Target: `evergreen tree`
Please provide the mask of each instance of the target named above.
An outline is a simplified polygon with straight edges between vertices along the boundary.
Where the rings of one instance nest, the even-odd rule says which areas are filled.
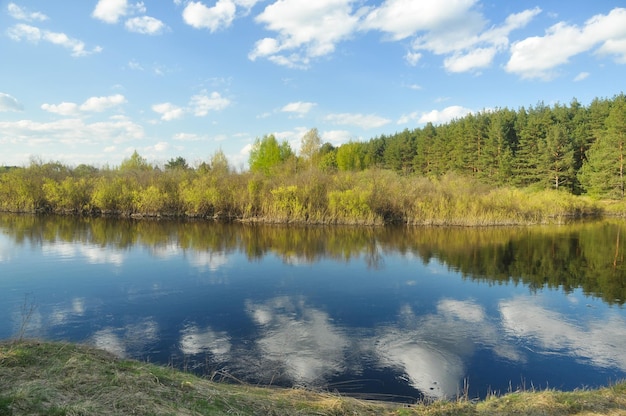
[[[483,144],[479,158],[480,173],[480,177],[489,182],[501,185],[507,183],[511,182],[513,159],[513,153],[517,143],[517,136],[514,129],[515,119],[515,113],[507,109],[501,109],[491,114],[490,121],[488,127],[487,136]]]
[[[407,128],[401,133],[396,135],[392,138],[388,139],[384,153],[385,167],[401,173],[408,174],[413,171],[413,160],[415,156],[415,137]]]
[[[434,157],[434,142],[436,138],[437,131],[433,124],[429,122],[418,133],[416,139],[416,148],[417,146],[416,154],[413,160],[414,171],[415,171],[424,175],[429,175],[434,173],[434,165],[433,161]]]
[[[565,126],[559,122],[551,127],[545,141],[540,149],[539,170],[543,175],[548,187],[558,190],[565,186],[571,187],[575,176],[574,163],[574,149],[573,142]]]
[[[589,194],[600,197],[623,199],[625,191],[624,169],[626,148],[624,149],[626,138],[626,101],[623,96],[615,98],[605,122],[605,128],[587,153],[587,160],[580,171],[579,178],[581,183]]]
[[[528,186],[535,183],[540,182],[542,177],[538,165],[540,149],[544,145],[548,129],[552,122],[549,111],[543,103],[539,103],[537,107],[531,108],[527,111],[520,109],[517,120],[517,126],[518,143],[513,164],[513,181],[515,185],[522,186]]]

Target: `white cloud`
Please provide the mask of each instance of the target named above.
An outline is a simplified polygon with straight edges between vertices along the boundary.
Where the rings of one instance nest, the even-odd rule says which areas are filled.
[[[465,54],[456,53],[452,56],[445,59],[444,64],[445,69],[451,72],[466,72],[478,68],[484,68],[490,65],[496,55],[497,49],[492,47],[493,48],[477,48]]]
[[[224,109],[230,105],[230,100],[221,96],[218,92],[212,92],[210,95],[202,94],[195,95],[191,97],[189,104],[194,115],[200,117],[205,116],[211,111],[218,111]]]
[[[577,82],[581,81],[589,77],[590,73],[588,72],[580,72],[574,79],[574,81]]]
[[[386,0],[381,6],[370,11],[365,18],[362,24],[363,29],[374,29],[389,33],[393,40],[402,40],[421,31],[429,31],[454,30],[460,25],[465,26],[470,20],[483,19],[476,13],[471,11],[477,0],[442,0],[434,2],[407,0]]]
[[[257,41],[254,48],[249,54],[249,59],[265,58],[277,64],[292,67],[307,67],[311,59],[323,56],[333,52],[337,43],[348,38],[356,30],[358,22],[358,16],[354,15],[351,6],[352,0],[320,0],[308,2],[303,2],[299,0],[281,0],[268,5],[263,12],[256,17],[257,22],[265,25],[266,29],[277,33],[277,37],[268,37]]]
[[[411,121],[417,120],[420,118],[421,114],[418,112],[413,112],[408,114],[404,114],[398,119],[397,124],[406,124],[410,122]]]
[[[617,62],[626,63],[626,9],[620,8],[615,8],[607,15],[597,15],[586,21],[582,28],[560,22],[547,29],[545,35],[529,37],[513,44],[511,48],[511,56],[505,68],[509,72],[518,74],[523,78],[536,78],[548,80],[557,75],[556,68],[569,62],[569,59],[581,53],[589,51],[599,44],[597,53],[601,55],[617,55]]]
[[[130,60],[128,64],[128,67],[133,70],[144,71],[144,69],[142,65],[138,62],[134,60]]]
[[[120,143],[144,138],[143,127],[123,117],[113,117],[107,120],[88,124],[78,118],[66,118],[50,122],[38,122],[30,120],[25,120],[0,122],[0,142],[8,141],[15,144],[30,146],[43,140],[52,141],[69,145],[78,144]]]
[[[0,112],[15,111],[23,111],[23,106],[19,103],[17,99],[10,95],[5,93],[0,92]]]
[[[229,99],[222,97],[220,93],[216,92],[212,92],[209,96],[205,93],[195,95],[191,97],[187,108],[180,107],[168,102],[156,104],[152,106],[152,110],[160,114],[162,120],[167,121],[178,119],[184,116],[185,113],[191,113],[198,117],[204,117],[211,111],[218,111],[228,107],[231,103]]]
[[[281,112],[295,113],[301,116],[307,114],[317,103],[298,101],[300,102],[295,102],[289,103],[283,107],[282,106]]]
[[[204,136],[199,135],[195,133],[177,133],[173,135],[173,140],[182,141],[187,141],[191,142],[196,141],[201,141],[206,140],[206,137]]]
[[[78,105],[75,103],[67,102],[63,102],[57,105],[53,104],[49,104],[45,103],[40,107],[44,110],[53,113],[66,116],[76,115],[78,112]]]
[[[340,125],[352,125],[367,129],[381,127],[391,122],[391,120],[378,116],[372,114],[368,115],[349,113],[340,113],[338,114],[331,114],[325,117],[325,120],[332,123]]]
[[[79,111],[90,112],[102,112],[106,110],[120,105],[126,103],[126,100],[124,96],[120,94],[115,94],[117,95],[98,97],[91,97],[85,101],[82,105],[78,106],[76,103],[68,102],[63,102],[59,104],[51,104],[45,103],[40,107],[46,111],[57,114],[67,116],[77,115]]]
[[[338,146],[342,144],[347,143],[355,139],[353,133],[349,131],[345,130],[328,130],[321,133],[321,137],[323,142],[329,142],[334,146]]]
[[[490,66],[498,52],[503,52],[509,44],[508,39],[510,32],[526,25],[540,12],[539,8],[526,10],[509,16],[502,25],[493,25],[486,30],[488,21],[479,11],[478,0],[444,0],[436,2],[420,2],[409,0],[386,0],[383,4],[368,11],[361,25],[362,30],[378,30],[389,35],[390,39],[396,41],[413,37],[412,48],[404,57],[410,66],[415,66],[423,56],[422,51],[428,51],[437,55],[445,55],[444,67],[451,72],[466,72]]]
[[[86,100],[80,107],[80,111],[101,112],[113,107],[126,103],[126,100],[124,96],[120,94],[116,94],[111,96],[96,97],[92,97]]]
[[[472,112],[468,109],[461,106],[449,106],[440,111],[438,110],[432,110],[431,112],[425,113],[418,119],[419,123],[424,123],[443,124],[455,119],[461,118]]]
[[[197,29],[208,29],[213,32],[230,26],[235,16],[236,10],[236,4],[231,0],[218,0],[213,7],[208,7],[201,2],[189,2],[183,11],[182,15],[185,23]]]
[[[167,102],[163,103],[156,104],[151,107],[153,111],[161,115],[161,119],[165,121],[169,121],[181,118],[184,114],[184,109]]]
[[[13,3],[9,3],[7,7],[8,12],[11,17],[17,20],[32,21],[44,21],[49,18],[44,14],[39,12],[31,12],[28,10]]]
[[[36,44],[40,41],[44,41],[64,47],[72,51],[71,55],[77,57],[86,56],[95,53],[101,52],[102,48],[98,46],[94,47],[91,51],[86,50],[84,42],[70,37],[63,33],[42,30],[36,27],[24,24],[17,24],[8,29],[7,33],[10,38],[15,41],[20,41],[25,40]]]
[[[146,147],[147,152],[148,151],[154,152],[158,152],[160,153],[165,151],[169,149],[170,146],[168,142],[161,141],[151,146]]]
[[[422,54],[417,52],[408,51],[406,55],[405,56],[405,60],[412,66],[416,66],[419,61],[422,57]]]
[[[151,35],[156,35],[162,33],[166,26],[163,22],[155,18],[147,16],[141,16],[128,19],[125,23],[126,29],[132,32]]]
[[[119,18],[127,14],[128,5],[127,0],[99,0],[93,12],[92,13],[92,17],[111,24],[118,22]]]

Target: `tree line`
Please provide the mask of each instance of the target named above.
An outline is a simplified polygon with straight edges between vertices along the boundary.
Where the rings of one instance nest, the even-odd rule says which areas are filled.
[[[322,141],[317,129],[311,129],[302,138],[298,155],[286,141],[280,142],[272,134],[256,139],[250,154],[248,171],[234,171],[220,149],[206,161],[191,167],[183,157],[174,158],[161,166],[153,165],[135,151],[118,166],[99,168],[83,164],[73,167],[56,162],[31,161],[29,166],[0,169],[0,210],[16,212],[49,212],[97,215],[190,216],[273,222],[372,224],[388,223],[462,225],[521,224],[559,221],[565,217],[624,212],[624,141],[626,137],[626,97],[622,93],[610,99],[596,99],[586,107],[574,100],[568,105],[545,106],[542,102],[530,108],[485,110],[438,126],[431,124],[363,142],[350,142],[337,147]]]

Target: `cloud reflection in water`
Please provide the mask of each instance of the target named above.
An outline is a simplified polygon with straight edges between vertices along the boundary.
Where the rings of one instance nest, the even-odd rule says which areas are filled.
[[[201,329],[195,325],[188,325],[181,331],[180,346],[181,351],[185,354],[191,355],[209,352],[216,358],[223,360],[227,358],[231,348],[230,338],[226,332],[221,332],[215,331],[208,327]]]
[[[500,302],[499,306],[504,330],[511,336],[519,338],[524,338],[529,342],[535,342],[546,353],[557,352],[575,357],[599,367],[616,367],[626,371],[626,349],[623,344],[626,339],[626,321],[618,315],[609,314],[602,320],[568,322],[565,316],[540,305],[537,297],[519,297]]]
[[[342,330],[334,326],[328,314],[318,309],[308,306],[303,299],[296,299],[289,297],[278,297],[263,303],[248,302],[247,311],[258,326],[261,333],[260,337],[256,340],[256,345],[259,350],[259,356],[269,365],[277,365],[294,383],[312,385],[323,383],[329,377],[345,370],[345,355],[350,342]]]
[[[384,329],[375,342],[377,355],[381,366],[395,368],[403,372],[408,379],[410,385],[419,390],[425,395],[432,398],[448,398],[460,393],[460,384],[466,376],[464,363],[474,353],[477,346],[487,346],[493,348],[494,353],[509,360],[523,360],[522,356],[510,345],[506,344],[498,333],[497,323],[489,320],[483,308],[472,300],[441,299],[436,306],[437,313],[417,316],[409,305],[402,306],[399,316],[399,322]]]

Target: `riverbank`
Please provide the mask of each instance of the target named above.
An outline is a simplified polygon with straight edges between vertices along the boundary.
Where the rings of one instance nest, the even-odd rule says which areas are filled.
[[[169,368],[131,360],[121,360],[104,351],[87,346],[60,342],[23,341],[0,343],[0,415],[46,414],[51,415],[167,415],[171,414],[184,415],[395,415],[502,415],[506,414],[529,415],[557,415],[626,414],[626,383],[622,382],[603,389],[560,392],[555,390],[514,392],[480,401],[469,398],[425,404],[405,405],[369,400],[361,400],[327,392],[314,392],[305,390],[263,387],[212,381]]]
[[[474,226],[525,225],[569,222],[574,219],[625,215],[626,205],[622,199],[603,201],[565,191],[534,186],[521,188],[488,184],[475,178],[452,173],[436,177],[405,175],[382,169],[370,169],[358,172],[325,172],[318,170],[287,172],[270,176],[249,172],[228,172],[193,170],[153,170],[141,171],[103,170],[81,175],[70,169],[52,169],[47,164],[11,170],[0,175],[0,212],[51,213],[70,215],[165,218],[192,218],[259,223],[322,225],[399,225]]]

